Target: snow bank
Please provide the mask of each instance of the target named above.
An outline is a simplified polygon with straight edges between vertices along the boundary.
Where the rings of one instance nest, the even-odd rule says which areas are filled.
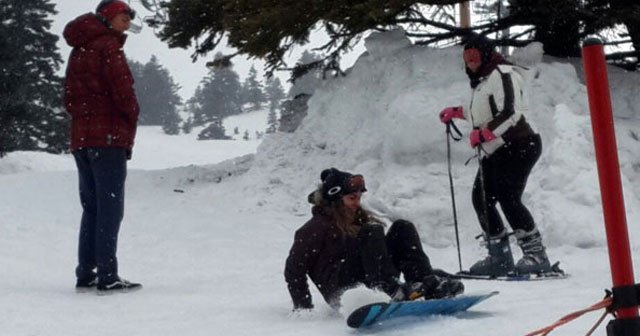
[[[249,178],[263,181],[259,187],[272,193],[281,192],[289,195],[296,212],[304,213],[309,210],[303,199],[319,181],[319,171],[330,166],[366,175],[368,191],[364,203],[388,219],[405,218],[414,221],[419,227],[427,244],[434,246],[449,246],[455,243],[446,162],[446,141],[444,128],[436,116],[443,107],[454,105],[469,105],[470,89],[463,67],[460,47],[441,49],[405,45],[404,38],[397,39],[398,30],[384,34],[373,34],[365,43],[369,52],[360,57],[346,77],[333,79],[320,88],[309,102],[309,112],[298,131],[292,134],[277,134],[266,139],[259,148]],[[538,43],[516,52],[513,59],[526,64],[531,69],[529,97],[531,110],[526,117],[543,136],[543,154],[532,174],[524,198],[545,235],[545,239],[550,246],[569,245],[581,247],[604,246],[603,222],[585,87],[571,64],[558,62],[540,63],[542,48]],[[474,154],[465,140],[452,145],[453,170],[463,245],[472,245],[473,237],[480,232],[470,201],[470,189],[477,165],[474,159],[467,167],[463,163]],[[638,132],[630,129],[619,135],[623,177],[632,192],[627,192],[626,199],[629,222],[636,222],[640,219],[638,193]],[[635,94],[618,92],[616,96],[621,116],[636,116],[637,112],[623,110],[630,104],[635,104]],[[611,72],[612,81],[623,88],[634,87],[625,80],[618,80],[616,71]],[[461,121],[458,126],[466,133],[469,125]],[[388,46],[387,41],[399,41]],[[634,242],[640,242],[636,232]],[[635,119],[630,125],[638,126]]]

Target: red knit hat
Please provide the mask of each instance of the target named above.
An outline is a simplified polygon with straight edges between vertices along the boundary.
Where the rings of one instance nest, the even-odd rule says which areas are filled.
[[[104,0],[97,6],[96,13],[104,17],[109,21],[113,20],[118,14],[125,13],[129,15],[131,19],[135,19],[135,11],[130,8],[128,4],[122,1],[118,0]]]

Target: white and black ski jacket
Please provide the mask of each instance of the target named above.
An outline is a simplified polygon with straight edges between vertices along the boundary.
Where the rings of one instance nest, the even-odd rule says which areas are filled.
[[[525,93],[525,77],[527,69],[513,65],[501,64],[479,83],[473,92],[470,108],[465,110],[464,118],[472,123],[473,128],[488,128],[496,135],[496,139],[482,144],[483,154],[490,155],[506,143],[535,133],[525,120],[524,116],[528,111],[528,105]]]

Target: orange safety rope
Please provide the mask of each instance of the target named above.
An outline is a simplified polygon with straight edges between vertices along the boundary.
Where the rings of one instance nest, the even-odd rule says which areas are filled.
[[[588,333],[587,336],[591,334],[603,320],[606,314],[610,312],[610,308],[613,301],[612,297],[609,295],[599,302],[587,308],[573,312],[563,317],[549,326],[542,328],[527,334],[524,336],[546,336],[557,327],[565,324],[581,316],[586,313],[602,309],[605,309],[605,311],[596,324]]]

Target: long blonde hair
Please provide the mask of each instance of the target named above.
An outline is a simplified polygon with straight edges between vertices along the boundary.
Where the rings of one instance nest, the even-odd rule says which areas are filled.
[[[320,187],[313,195],[314,204],[324,209],[324,212],[333,218],[337,227],[344,233],[355,238],[364,224],[379,224],[384,225],[384,223],[361,206],[360,208],[355,214],[348,210],[344,204],[341,198],[335,201],[331,202],[324,199]]]

